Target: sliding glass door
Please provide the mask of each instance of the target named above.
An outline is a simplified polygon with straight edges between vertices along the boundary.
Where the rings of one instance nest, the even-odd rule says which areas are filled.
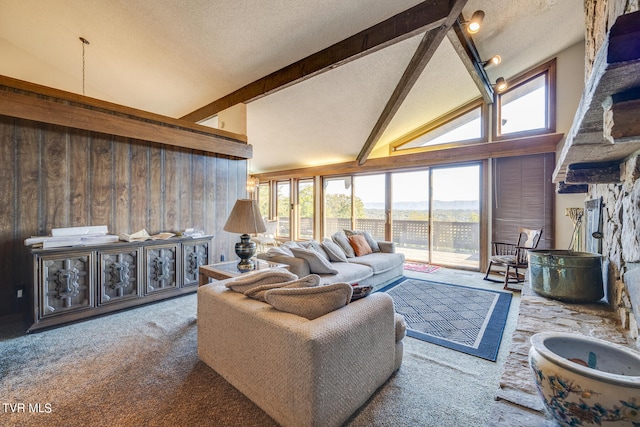
[[[391,200],[391,219],[392,241],[396,243],[397,251],[405,254],[407,260],[431,263],[441,265],[460,266],[473,269],[479,268],[480,254],[480,165],[475,165],[454,167],[442,167],[416,171],[392,173]]]
[[[421,170],[380,174],[333,177],[324,180],[324,236],[329,236],[335,232],[351,228],[369,231],[377,240],[390,240],[395,242],[397,251],[405,254],[407,260],[473,269],[480,268],[480,191],[481,167],[479,163],[461,166],[439,167]]]
[[[429,249],[429,173],[427,169],[422,171],[398,172],[392,174],[392,201],[391,208],[392,230],[392,241],[396,243],[397,251],[405,254],[406,259],[424,262],[430,262]]]
[[[443,265],[461,266],[469,268],[479,268],[480,258],[480,165],[475,165],[457,167],[435,168],[431,169],[431,186],[432,190],[431,211],[431,263]]]

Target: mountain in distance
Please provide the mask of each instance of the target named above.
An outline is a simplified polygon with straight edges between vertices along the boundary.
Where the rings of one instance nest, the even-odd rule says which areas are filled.
[[[479,210],[479,201],[474,201],[463,200],[461,201],[445,201],[433,200],[433,210]],[[413,211],[424,211],[428,210],[428,202],[424,201],[418,202],[400,202],[393,205],[394,210]],[[365,209],[369,209],[384,210],[385,206],[384,203],[365,203],[364,205]]]

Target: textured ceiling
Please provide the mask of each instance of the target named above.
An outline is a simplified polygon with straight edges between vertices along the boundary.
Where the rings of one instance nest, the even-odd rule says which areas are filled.
[[[82,94],[82,36],[91,42],[85,49],[85,95],[173,117],[184,115],[251,82],[420,3],[414,0],[319,0],[221,1],[199,0],[64,0],[43,2],[39,0],[0,0],[0,74]],[[421,35],[389,47],[248,104],[248,140],[254,147],[253,172],[354,160],[366,140],[420,40]],[[463,14],[468,17],[478,8],[486,12],[483,29],[473,38],[483,59],[497,53],[503,56],[502,65],[486,70],[493,81],[499,76],[511,77],[580,41],[584,35],[583,0],[469,0]],[[446,38],[381,138],[373,156],[385,155],[388,142],[480,95]]]

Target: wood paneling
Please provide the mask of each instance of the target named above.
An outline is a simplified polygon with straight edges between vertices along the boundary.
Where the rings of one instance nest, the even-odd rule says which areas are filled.
[[[0,316],[11,314],[16,306],[15,288],[28,282],[30,271],[28,263],[28,248],[22,243],[26,237],[50,234],[52,228],[92,225],[107,225],[111,234],[134,232],[144,228],[152,234],[164,231],[179,232],[192,227],[201,229],[215,237],[211,260],[219,260],[222,253],[226,259],[235,259],[233,247],[236,236],[223,231],[223,226],[236,199],[246,197],[246,161],[220,157],[198,150],[178,148],[151,142],[80,130],[0,115],[0,154],[4,163],[0,173],[0,196],[6,202],[0,208],[0,278]]]

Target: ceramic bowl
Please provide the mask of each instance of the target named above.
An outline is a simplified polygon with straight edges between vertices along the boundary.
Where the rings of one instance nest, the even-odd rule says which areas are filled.
[[[626,347],[598,339],[576,334],[546,332],[532,335],[529,362],[538,391],[548,412],[563,426],[640,426],[640,352]]]

